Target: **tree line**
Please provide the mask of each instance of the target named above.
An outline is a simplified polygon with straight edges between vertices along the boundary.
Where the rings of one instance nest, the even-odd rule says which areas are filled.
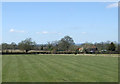
[[[79,53],[112,53],[110,52],[115,53],[119,53],[119,49],[118,45],[119,46],[117,42],[109,42],[111,41],[96,43],[98,42],[94,43],[90,43],[88,42],[80,44],[79,45],[75,44],[73,39],[69,36],[64,36],[64,37],[57,41],[49,42],[46,44],[38,44],[30,38],[26,38],[26,39],[22,41],[17,44],[14,42],[10,43],[12,44],[2,43],[0,46],[2,46],[2,47],[1,51],[5,53],[11,52],[11,53],[16,50],[20,50],[26,52],[24,53],[28,53],[30,50],[34,50],[34,52],[37,51],[42,51],[46,52],[49,51],[51,53],[63,52],[76,53],[76,54]],[[81,49],[82,51],[79,50]]]

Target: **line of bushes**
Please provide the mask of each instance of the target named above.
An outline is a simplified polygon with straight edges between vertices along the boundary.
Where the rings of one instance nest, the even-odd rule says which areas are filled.
[[[35,52],[36,51],[32,52],[26,52],[28,53],[24,52],[3,52],[0,54],[119,54],[119,52],[118,51],[114,51],[100,52],[77,52],[77,53],[74,51],[58,51],[54,52],[48,51],[41,51],[37,52],[39,51]]]

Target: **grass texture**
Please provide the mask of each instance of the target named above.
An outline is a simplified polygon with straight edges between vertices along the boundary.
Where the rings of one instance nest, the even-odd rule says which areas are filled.
[[[75,55],[3,55],[2,60],[3,61],[2,66],[2,81],[5,82],[117,82],[118,80],[118,57],[106,56],[93,56]]]

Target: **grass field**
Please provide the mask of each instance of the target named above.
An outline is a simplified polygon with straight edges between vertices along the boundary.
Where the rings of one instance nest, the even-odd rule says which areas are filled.
[[[0,53],[0,84],[1,84],[2,80],[2,55]]]
[[[118,57],[106,56],[92,56],[86,55],[88,56],[78,55],[39,55],[3,55],[3,71],[2,78],[3,82],[117,82],[118,80]]]

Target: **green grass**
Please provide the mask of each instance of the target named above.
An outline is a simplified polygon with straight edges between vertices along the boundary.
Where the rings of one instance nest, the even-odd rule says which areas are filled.
[[[76,55],[78,56],[72,55],[3,55],[3,71],[2,78],[3,82],[117,82],[118,80],[118,57],[114,57],[96,56],[88,56]]]
[[[2,55],[0,53],[0,84],[1,84],[2,80]]]

